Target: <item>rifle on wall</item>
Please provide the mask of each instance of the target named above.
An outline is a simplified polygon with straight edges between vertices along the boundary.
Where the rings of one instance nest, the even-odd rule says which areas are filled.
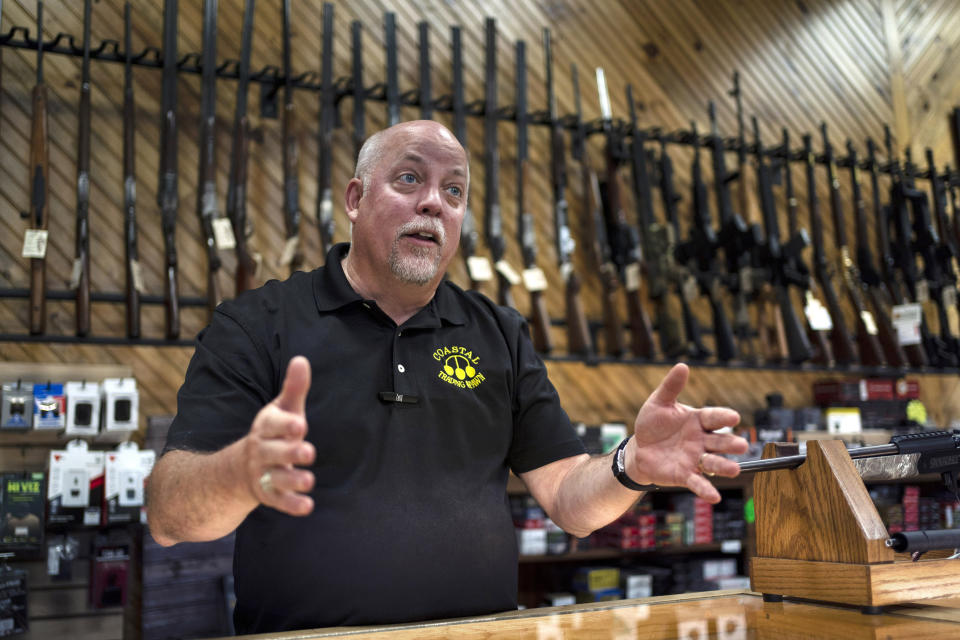
[[[805,287],[804,275],[796,266],[796,259],[805,244],[805,238],[801,236],[788,238],[787,243],[781,243],[778,215],[773,190],[771,167],[767,164],[757,118],[753,116],[752,121],[754,134],[756,166],[761,210],[767,235],[765,245],[771,286],[777,307],[773,312],[779,316],[776,324],[782,328],[789,360],[793,364],[801,364],[813,357],[813,348],[797,315],[790,294],[790,287]]]
[[[203,20],[201,102],[197,202],[196,206],[208,262],[207,277],[207,309],[210,317],[221,300],[218,279],[218,275],[221,264],[214,235],[214,222],[219,216],[217,201],[216,178],[216,47],[217,25],[217,0],[204,0],[203,8],[204,12]]]
[[[71,285],[76,288],[76,335],[85,337],[90,331],[90,258],[89,235],[90,157],[91,115],[90,55],[90,36],[92,0],[84,0],[83,46],[83,58],[81,72],[81,88],[78,114],[77,197],[75,247],[75,259],[71,281]]]
[[[256,286],[257,269],[258,265],[248,246],[249,236],[246,202],[247,170],[249,147],[249,123],[247,113],[247,102],[249,79],[249,66],[252,43],[254,8],[254,0],[246,0],[245,4],[242,31],[242,40],[233,126],[227,198],[227,215],[230,220],[235,239],[236,268],[235,279],[237,295]]]
[[[748,307],[748,294],[752,289],[750,273],[750,255],[759,240],[747,226],[743,219],[733,208],[729,183],[736,175],[727,171],[725,161],[725,143],[719,132],[715,105],[712,101],[707,105],[711,127],[710,148],[719,221],[718,242],[723,249],[727,285],[733,300],[734,329],[741,358],[752,363],[756,358]]]
[[[866,295],[877,330],[877,334],[886,364],[895,367],[902,367],[907,365],[906,355],[900,347],[896,329],[891,320],[888,310],[891,305],[880,285],[879,274],[874,266],[867,233],[866,206],[862,194],[860,179],[860,169],[857,154],[852,142],[848,140],[847,145],[855,219],[855,226],[857,246],[855,266],[851,270],[851,278],[855,273],[860,279],[852,279],[852,286],[858,286]],[[865,348],[861,345],[861,354]]]
[[[703,179],[700,158],[701,141],[695,123],[691,122],[691,131],[694,153],[691,167],[692,213],[692,222],[687,240],[678,244],[676,254],[680,264],[687,264],[694,275],[702,293],[707,296],[711,309],[715,347],[718,361],[724,363],[737,358],[737,351],[733,331],[729,322],[720,291],[724,276],[718,253],[720,246],[713,224],[707,194],[707,187]],[[679,221],[674,217],[669,220],[679,238]]]
[[[316,206],[316,216],[321,244],[321,252],[326,256],[333,244],[335,225],[333,214],[332,187],[332,177],[333,163],[332,159],[333,131],[335,124],[336,97],[333,75],[334,7],[332,3],[326,2],[322,8],[323,35],[321,65],[321,86],[318,143],[319,150],[318,165],[318,192],[320,196]]]
[[[44,82],[42,62],[43,50],[43,34],[42,25],[43,3],[38,0],[37,9],[37,62],[36,83],[32,91],[32,104],[30,158],[30,174],[31,196],[30,221],[31,229],[40,232],[41,237],[45,235],[48,225],[49,209],[48,185],[49,167],[49,158],[47,118],[47,88]],[[37,335],[45,333],[46,321],[46,270],[45,263],[46,239],[40,241],[42,248],[38,253],[41,257],[31,257],[30,262],[30,307],[29,312],[30,334]]]
[[[836,163],[831,145],[828,138],[826,122],[821,124],[825,161],[827,166],[830,203],[839,260],[837,268],[846,289],[850,303],[854,311],[859,359],[861,364],[869,366],[884,366],[886,362],[877,335],[878,331],[874,317],[866,308],[861,294],[859,273],[851,257],[846,234],[846,226],[843,216],[843,206]]]
[[[652,326],[641,299],[640,292],[642,268],[642,255],[637,231],[628,222],[622,205],[618,172],[620,161],[624,154],[622,134],[614,126],[611,106],[603,69],[597,68],[596,73],[601,115],[602,129],[606,138],[605,147],[606,182],[602,192],[604,216],[607,226],[607,238],[611,245],[614,263],[618,266],[624,286],[631,334],[631,350],[635,358],[652,359],[656,357]]]
[[[598,178],[595,171],[591,168],[586,151],[586,125],[583,121],[577,67],[572,63],[571,72],[575,105],[575,123],[571,144],[571,155],[580,166],[583,198],[588,211],[587,215],[582,217],[584,227],[592,245],[592,252],[597,266],[596,271],[602,286],[601,302],[604,331],[604,347],[609,356],[620,357],[625,349],[622,326],[618,308],[618,297],[619,281],[616,267],[613,262],[607,237]]]
[[[284,106],[282,123],[283,151],[282,157],[284,190],[283,205],[286,236],[286,244],[281,261],[288,263],[291,274],[302,268],[304,258],[301,247],[300,236],[300,228],[301,216],[299,198],[299,165],[298,142],[295,107],[293,100],[293,83],[291,57],[292,42],[291,29],[291,15],[290,0],[283,0],[283,72],[285,80],[284,85]]]
[[[398,83],[396,31],[396,13],[388,12],[384,15],[386,71],[386,84],[387,126],[393,126],[401,121],[400,103]]]
[[[365,106],[366,90],[363,83],[362,38],[362,22],[356,20],[351,23],[352,61],[352,72],[351,76],[353,100],[353,128],[352,135],[354,146],[354,159],[358,157],[360,149],[366,138],[366,117]]]
[[[466,125],[466,109],[464,93],[461,32],[461,27],[453,26],[451,30],[452,64],[452,94],[453,132],[466,153],[468,149],[468,139]],[[460,233],[460,251],[464,258],[471,289],[478,289],[482,282],[489,280],[492,274],[489,262],[485,257],[475,255],[479,235],[476,229],[475,219],[468,198]]]
[[[803,293],[805,322],[808,337],[813,349],[812,361],[825,366],[831,366],[835,363],[830,340],[831,320],[828,312],[816,294],[816,284],[807,265],[803,260],[803,250],[810,245],[810,237],[806,230],[799,227],[798,202],[794,192],[792,171],[790,165],[792,159],[789,132],[783,127],[782,147],[784,154],[784,193],[787,206],[788,236],[790,240],[786,255],[796,273],[800,275],[802,282],[801,289]]]
[[[499,197],[499,166],[500,162],[498,143],[497,67],[496,58],[496,24],[494,18],[486,18],[486,48],[484,136],[485,196],[485,239],[497,272],[498,288],[497,303],[506,306],[514,306],[510,288],[514,284],[510,269],[505,259],[506,245],[503,233]]]
[[[547,94],[547,107],[550,124],[551,174],[554,205],[554,218],[555,236],[558,265],[565,284],[565,312],[567,339],[567,349],[569,353],[590,357],[594,355],[594,346],[580,296],[581,282],[573,263],[573,256],[576,245],[570,227],[568,203],[566,199],[567,174],[563,128],[558,112],[556,97],[554,90],[550,32],[546,27],[543,31],[543,40]]]
[[[429,51],[429,24],[425,21],[418,23],[419,37],[419,74],[420,78],[419,97],[419,101],[421,109],[421,119],[425,120],[429,120],[433,118],[433,105]]]
[[[958,280],[958,248],[955,241],[954,231],[947,215],[947,183],[949,172],[944,176],[937,176],[932,148],[925,151],[931,184],[936,230],[938,237],[935,254],[942,276],[941,298],[951,332],[955,336],[959,331],[957,284]]]
[[[142,287],[142,276],[140,270],[137,241],[136,208],[135,145],[135,110],[133,76],[131,22],[131,10],[130,3],[126,1],[124,9],[124,29],[125,55],[123,119],[124,213],[124,238],[126,265],[126,318],[127,336],[131,338],[140,338],[140,294]]]
[[[516,85],[515,100],[516,106],[517,172],[517,237],[523,259],[524,273],[524,283],[530,294],[530,308],[532,340],[535,350],[541,353],[548,353],[554,348],[550,330],[550,320],[545,300],[546,279],[542,271],[537,265],[536,229],[533,215],[529,212],[526,197],[529,190],[528,117],[525,42],[519,40],[516,44]]]
[[[176,220],[179,202],[178,187],[178,153],[176,111],[177,105],[177,37],[178,33],[177,0],[166,0],[164,6],[162,91],[161,110],[161,147],[157,196],[162,218],[162,230],[165,248],[165,263],[164,294],[166,338],[171,339],[179,338],[180,326],[177,277]]]
[[[803,139],[806,168],[808,203],[811,226],[811,238],[814,251],[814,275],[823,293],[832,326],[831,331],[831,343],[836,363],[843,366],[854,364],[857,359],[855,346],[847,328],[846,322],[833,285],[832,274],[823,246],[824,239],[823,224],[819,208],[816,184],[816,160],[812,147],[812,137],[808,134],[804,134]]]
[[[651,181],[647,164],[646,133],[639,128],[631,84],[626,86],[629,111],[629,134],[631,138],[631,172],[638,225],[641,241],[643,263],[646,268],[648,296],[653,303],[661,350],[665,358],[672,359],[691,357],[695,359],[703,359],[703,345],[699,344],[700,351],[696,351],[690,338],[699,340],[699,326],[695,331],[696,336],[690,336],[690,325],[686,324],[688,337],[684,339],[669,300],[671,286],[678,275],[674,257],[675,237],[672,232],[673,228],[656,221],[654,216]],[[677,196],[672,190],[672,167],[661,166],[661,187],[665,208],[676,208]],[[685,323],[695,320],[681,286],[678,293]],[[661,162],[671,163],[664,146],[661,153]]]
[[[861,277],[868,286],[868,291],[873,291],[880,301],[888,307],[892,304],[902,305],[907,303],[905,288],[901,272],[896,269],[896,262],[892,254],[889,231],[890,225],[890,207],[882,205],[879,181],[880,166],[876,158],[876,145],[872,139],[867,139],[867,154],[868,169],[870,174],[879,265],[879,270],[873,270],[867,246],[868,242],[865,231],[862,239],[858,229],[858,263],[861,273]],[[926,351],[919,340],[908,344],[901,344],[898,335],[898,343],[911,367],[927,367],[929,363]]]

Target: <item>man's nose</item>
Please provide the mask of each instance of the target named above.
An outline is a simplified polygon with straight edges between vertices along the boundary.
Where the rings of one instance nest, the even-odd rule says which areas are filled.
[[[439,215],[442,209],[442,202],[439,185],[425,185],[421,193],[421,197],[418,203],[417,211],[421,214],[434,216]]]

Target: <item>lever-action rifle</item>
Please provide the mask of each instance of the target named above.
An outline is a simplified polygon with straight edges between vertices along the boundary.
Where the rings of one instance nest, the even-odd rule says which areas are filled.
[[[230,159],[229,176],[226,207],[235,238],[236,269],[235,280],[237,295],[256,286],[257,263],[248,246],[249,234],[246,203],[247,171],[249,148],[249,125],[247,113],[247,101],[249,82],[249,66],[252,43],[254,8],[254,0],[246,0],[243,20],[240,57]]]
[[[86,336],[90,331],[90,264],[89,241],[90,151],[91,121],[90,47],[91,12],[92,4],[91,0],[84,0],[83,57],[81,75],[81,90],[78,116],[77,201],[74,272],[71,283],[76,285],[76,332],[78,336]]]
[[[178,153],[176,111],[177,105],[177,37],[178,33],[177,0],[166,0],[164,9],[162,93],[161,108],[161,148],[157,196],[162,218],[162,230],[165,248],[165,264],[164,293],[166,338],[176,339],[180,332],[177,274],[177,260],[175,232],[177,211],[179,203],[178,188]]]
[[[567,174],[563,125],[559,117],[554,89],[550,34],[549,29],[544,28],[543,35],[548,113],[550,125],[552,181],[556,249],[559,269],[565,283],[565,311],[568,353],[591,357],[594,353],[592,339],[580,296],[581,282],[575,270],[573,256],[576,245],[570,226],[568,203],[566,199]]]
[[[634,357],[652,359],[656,357],[652,326],[641,299],[640,289],[643,270],[641,249],[636,229],[629,224],[622,206],[618,171],[621,160],[625,157],[623,135],[613,123],[610,101],[603,70],[597,67],[596,74],[601,113],[602,129],[606,138],[605,149],[605,187],[601,193],[608,238],[614,263],[618,266],[625,291],[631,336],[631,347]]]

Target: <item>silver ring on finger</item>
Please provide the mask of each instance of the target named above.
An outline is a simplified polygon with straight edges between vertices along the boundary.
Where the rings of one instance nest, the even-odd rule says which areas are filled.
[[[703,462],[705,457],[710,454],[707,452],[703,452],[700,456],[698,460],[697,466],[700,471],[704,476],[708,477],[712,477],[716,476],[716,473],[707,471],[704,466]]]
[[[259,480],[259,484],[261,488],[264,493],[272,493],[274,489],[272,481],[272,474],[271,470],[267,470],[260,476]]]

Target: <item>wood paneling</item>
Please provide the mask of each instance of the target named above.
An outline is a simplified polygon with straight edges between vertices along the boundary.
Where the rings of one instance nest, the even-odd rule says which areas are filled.
[[[552,28],[557,97],[561,114],[574,110],[569,65],[578,64],[586,119],[600,116],[592,70],[605,68],[616,117],[626,116],[625,84],[631,83],[641,104],[641,126],[708,129],[706,103],[714,99],[723,135],[736,134],[735,106],[727,94],[734,70],[740,72],[746,116],[756,114],[769,147],[786,126],[795,142],[826,120],[837,149],[849,138],[862,150],[867,136],[882,140],[884,122],[895,130],[897,148],[912,147],[916,159],[930,145],[941,165],[952,158],[945,115],[960,99],[960,9],[952,0],[719,0],[710,2],[645,0],[413,1],[335,1],[335,74],[345,76],[350,70],[350,22],[363,24],[365,83],[370,87],[384,79],[383,12],[397,11],[401,93],[417,87],[417,21],[429,22],[434,94],[450,92],[450,26],[462,25],[467,102],[483,96],[484,17],[497,16],[500,104],[512,104],[514,42],[527,41],[530,110],[546,108],[541,27]],[[112,63],[93,64],[93,134],[91,200],[93,291],[118,293],[123,287],[121,138],[122,66]],[[28,287],[29,268],[19,255],[25,223],[17,213],[29,208],[27,158],[35,52],[4,47],[0,115],[0,287]],[[79,58],[47,54],[44,67],[50,89],[51,237],[47,268],[50,288],[65,289],[73,258]],[[175,412],[175,394],[190,355],[190,348],[112,347],[8,343],[0,345],[0,356],[12,360],[129,364],[141,382],[143,414]],[[286,277],[279,260],[283,239],[280,121],[258,115],[259,89],[254,86],[249,94],[253,129],[248,210],[254,230],[251,245],[264,256],[262,279]],[[573,418],[589,421],[629,419],[666,368],[551,362],[550,370]],[[135,72],[137,109],[137,174],[139,241],[147,292],[162,292],[163,249],[156,196],[159,143],[160,70],[139,68]],[[182,73],[179,84],[180,204],[177,237],[182,295],[203,296],[206,263],[196,214],[199,75]],[[694,371],[687,401],[730,404],[747,413],[762,405],[765,393],[782,390],[789,405],[809,402],[810,382],[821,374],[705,368]],[[536,216],[541,265],[548,275],[547,305],[553,318],[563,316],[562,283],[555,264],[547,130],[536,126],[531,133],[530,209]],[[305,269],[323,263],[312,217],[316,204],[318,94],[296,91]],[[294,73],[319,72],[322,27],[320,2],[293,2]],[[502,165],[500,193],[511,264],[521,264],[515,234],[514,128],[506,122],[499,127]],[[280,0],[258,1],[252,66],[281,65]],[[236,84],[233,80],[217,82],[218,199],[224,208]],[[352,174],[351,99],[340,104],[341,125],[334,133],[334,187],[339,191]],[[924,392],[936,421],[943,423],[960,415],[953,376],[925,377]],[[161,45],[162,2],[135,0],[133,36],[136,48]],[[218,50],[220,60],[238,57],[243,2],[220,0]],[[45,34],[81,33],[82,4],[74,0],[47,0]],[[482,120],[471,117],[468,135],[472,158],[472,208],[482,230],[483,194]],[[93,40],[122,36],[122,1],[100,0],[93,5]],[[200,51],[201,2],[180,2],[180,54]],[[124,318],[121,305],[95,303],[92,321],[94,335],[122,335]],[[585,280],[583,295],[591,320],[600,321],[599,287],[581,242],[575,259]],[[1,299],[0,333],[23,333],[27,326],[27,300]],[[689,149],[672,146],[684,229],[689,215]],[[34,31],[35,2],[10,0],[3,5],[2,26],[23,25]],[[73,333],[73,302],[49,302],[49,332]],[[580,183],[572,161],[569,198],[574,232],[585,224]],[[164,333],[161,307],[144,306],[142,331],[153,338]],[[204,308],[183,309],[183,337],[193,337],[207,321]],[[230,294],[235,261],[232,252],[222,252],[221,288]],[[386,121],[383,103],[368,102],[367,128],[371,133]],[[336,240],[348,240],[349,231],[339,196],[335,198]],[[454,260],[449,273],[455,283],[467,282],[461,260]],[[593,139],[589,150],[592,164],[599,164],[602,140]],[[820,171],[821,207],[827,203],[825,175]],[[527,312],[527,295],[514,294],[521,312]],[[709,314],[703,303],[695,310],[705,325]],[[845,171],[841,176],[845,198],[850,192]],[[415,118],[419,110],[408,106],[403,117]],[[801,224],[807,223],[801,196]],[[632,217],[632,197],[624,202]]]

